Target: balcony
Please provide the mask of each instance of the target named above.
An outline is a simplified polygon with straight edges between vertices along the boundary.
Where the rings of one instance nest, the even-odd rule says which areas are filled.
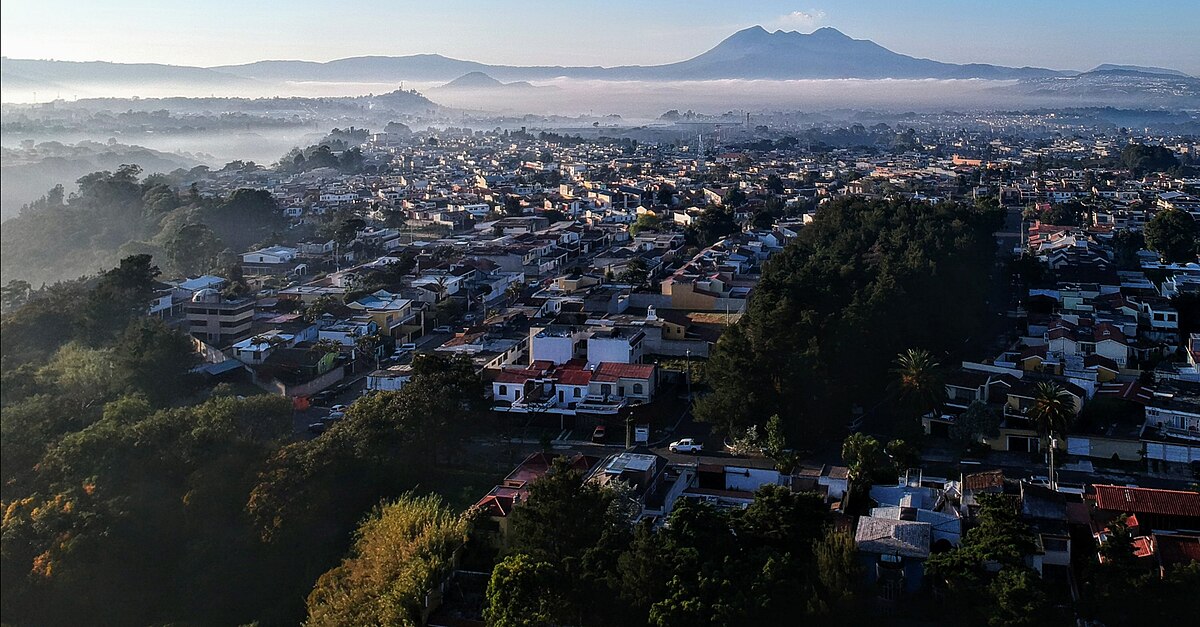
[[[1186,440],[1200,442],[1200,431],[1194,429],[1182,428],[1164,425],[1161,425],[1156,428],[1160,436]]]
[[[625,399],[611,395],[596,395],[588,394],[584,400],[576,405],[576,411],[583,413],[612,415],[617,413],[628,403]]]

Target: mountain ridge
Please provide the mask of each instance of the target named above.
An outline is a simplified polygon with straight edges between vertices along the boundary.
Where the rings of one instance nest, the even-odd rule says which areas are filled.
[[[956,64],[901,54],[867,39],[856,39],[830,26],[806,33],[752,27],[737,31],[704,52],[682,61],[656,65],[586,66],[539,65],[535,66],[514,66],[457,59],[433,53],[400,56],[370,55],[343,58],[325,62],[279,59],[213,67],[3,59],[3,80],[15,87],[54,90],[97,83],[98,75],[115,82],[194,82],[209,88],[228,86],[296,82],[448,82],[473,73],[484,74],[500,83],[566,78],[588,80],[694,81],[729,79],[762,80],[845,79],[959,79],[1026,80],[1079,76],[1085,72],[1032,67],[1011,67],[982,63]],[[1104,63],[1091,71],[1133,71],[1150,74],[1187,77],[1182,71]]]

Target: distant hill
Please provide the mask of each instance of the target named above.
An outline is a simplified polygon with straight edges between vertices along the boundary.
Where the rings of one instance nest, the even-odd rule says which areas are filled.
[[[431,90],[433,92],[446,90],[450,91],[459,90],[535,90],[539,88],[526,81],[520,81],[505,83],[494,78],[483,72],[471,72]]]
[[[439,87],[445,89],[483,89],[503,87],[504,83],[490,76],[485,73],[476,71],[468,73],[445,84]]]
[[[347,58],[321,63],[301,61],[262,61],[241,65],[221,66],[210,69],[223,73],[260,80],[289,81],[359,81],[363,82],[382,81],[430,81],[449,80],[468,73],[488,71],[491,66],[479,63],[454,59],[435,54],[422,54],[396,57],[386,56],[368,56]]]
[[[1178,70],[1149,66],[1128,65],[1116,64],[1102,64],[1089,71],[1092,72],[1119,71],[1135,72],[1146,74],[1154,74],[1192,78],[1191,76]]]
[[[995,90],[1007,96],[1021,96],[1035,99],[1045,106],[1059,105],[1077,106],[1082,102],[1102,102],[1109,106],[1137,109],[1162,108],[1177,110],[1194,109],[1200,101],[1200,80],[1186,75],[1156,74],[1122,69],[1092,70],[1075,75],[1024,80],[1012,85],[1006,85]]]
[[[33,150],[0,148],[4,184],[0,188],[0,219],[6,220],[16,215],[23,205],[43,195],[54,185],[62,183],[71,191],[74,181],[85,174],[102,170],[115,171],[121,164],[136,163],[147,172],[169,172],[177,168],[190,168],[198,164],[194,159],[133,145],[109,144],[87,141],[74,144],[65,144],[58,142],[39,143]]]
[[[250,79],[205,68],[156,64],[127,64],[104,62],[77,62],[46,60],[14,59],[0,58],[0,82],[5,90],[39,90],[51,95],[70,97],[77,91],[88,94],[95,88],[153,86],[160,91],[174,86],[212,89],[241,87],[253,82]]]

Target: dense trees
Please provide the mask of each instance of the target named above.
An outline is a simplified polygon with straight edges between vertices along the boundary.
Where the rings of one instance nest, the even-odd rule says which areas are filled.
[[[1130,143],[1121,150],[1121,163],[1132,171],[1135,176],[1142,176],[1148,172],[1162,172],[1179,165],[1179,161],[1170,150],[1162,146],[1151,146],[1135,143]]]
[[[1164,261],[1184,263],[1195,260],[1200,253],[1200,230],[1191,216],[1186,212],[1174,209],[1159,211],[1145,226],[1145,242],[1149,249],[1157,252]]]
[[[858,577],[852,538],[826,528],[826,509],[818,495],[795,493],[778,486],[763,486],[746,510],[722,510],[687,500],[679,500],[666,525],[656,530],[648,521],[630,529],[627,516],[619,514],[620,490],[581,483],[579,474],[559,461],[551,473],[533,485],[527,504],[513,511],[513,552],[495,567],[489,587],[485,615],[490,625],[529,625],[553,623],[592,624],[708,625],[737,624],[787,625],[804,619],[820,624],[832,621],[835,612],[849,624]]]
[[[515,554],[505,558],[494,567],[488,586],[484,612],[486,624],[496,627],[508,627],[550,625],[566,620],[567,602],[559,596],[557,590],[562,583],[558,569],[552,564],[524,554]]]
[[[948,611],[968,625],[1032,625],[1061,623],[1062,619],[1053,612],[1038,575],[1026,565],[1024,558],[1037,550],[1034,533],[1021,521],[1013,499],[1000,495],[982,495],[976,525],[967,532],[960,546],[949,551],[932,555],[926,564],[927,571],[935,586],[947,592]]]
[[[740,229],[734,218],[733,210],[726,206],[713,206],[704,210],[694,223],[685,228],[685,235],[691,243],[700,246],[709,246],[725,236],[736,232]]]
[[[421,625],[425,595],[436,587],[450,572],[450,557],[465,543],[468,525],[465,518],[454,513],[436,496],[418,497],[408,494],[378,508],[359,526],[351,555],[338,566],[322,575],[308,598],[308,618],[305,624],[310,626],[379,625]]]
[[[662,219],[657,215],[650,213],[644,213],[639,215],[636,221],[628,228],[631,235],[636,235],[644,231],[658,231],[662,226]]]
[[[294,443],[292,406],[286,399],[268,396],[234,397],[227,390],[199,393],[189,373],[197,358],[190,339],[146,316],[157,270],[146,256],[133,256],[100,276],[30,292],[27,302],[3,315],[0,481],[4,507],[2,560],[5,575],[0,607],[5,624],[196,624],[294,623],[303,615],[303,599],[319,575],[338,564],[358,520],[383,498],[397,497],[431,476],[431,465],[450,458],[482,403],[482,386],[469,360],[418,359],[405,390],[370,397],[358,403],[323,438]],[[346,607],[334,601],[346,581],[362,582],[361,572],[379,573],[375,588],[361,587],[359,600],[373,599],[398,612],[412,609],[391,574],[419,581],[422,567],[434,570],[455,532],[461,543],[461,522],[450,523],[440,514],[423,520],[446,522],[438,545],[432,526],[410,538],[414,547],[402,568],[374,552],[382,541],[364,529],[359,552],[328,578],[311,605],[315,615],[338,617]],[[368,527],[388,539],[412,507],[427,512],[443,508],[408,496]],[[366,600],[355,611],[369,611]]]
[[[196,189],[181,196],[158,175],[138,180],[141,170],[136,166],[123,166],[115,172],[104,171],[90,174],[78,179],[78,192],[65,197],[61,185],[30,205],[19,216],[4,223],[0,253],[6,274],[35,285],[94,273],[124,257],[144,253],[170,276],[190,275],[217,269],[226,250],[243,250],[283,230],[286,222],[272,196],[264,190],[238,189],[227,198],[200,196]]]
[[[6,495],[3,555],[5,621],[20,624],[146,624],[190,620],[230,623],[251,620],[252,598],[269,586],[265,565],[241,507],[253,481],[253,471],[275,439],[290,431],[290,405],[283,399],[262,396],[240,401],[226,396],[189,408],[155,410],[144,398],[132,395],[107,404],[99,420],[52,443],[39,463],[37,472],[20,494]]]
[[[793,243],[768,262],[742,320],[724,333],[713,351],[708,370],[712,392],[697,403],[696,415],[726,433],[736,432],[778,413],[792,436],[816,437],[836,431],[848,417],[851,400],[866,406],[885,391],[890,360],[902,349],[920,345],[933,354],[959,350],[983,321],[988,276],[994,260],[994,237],[1000,216],[996,210],[984,207],[846,198],[827,203]]]

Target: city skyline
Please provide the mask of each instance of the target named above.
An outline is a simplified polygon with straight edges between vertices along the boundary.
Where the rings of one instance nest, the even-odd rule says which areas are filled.
[[[1175,0],[1159,3],[1152,12],[1126,2],[1060,3],[1052,5],[1025,1],[992,6],[943,0],[899,7],[875,0],[849,3],[797,3],[757,0],[732,6],[707,0],[688,3],[672,0],[647,6],[621,0],[609,3],[581,2],[564,6],[547,2],[465,2],[407,7],[367,0],[334,6],[304,0],[236,7],[239,20],[227,19],[233,3],[217,0],[206,4],[117,0],[70,7],[60,0],[36,3],[7,1],[0,9],[0,51],[5,57],[212,66],[275,59],[322,61],[355,56],[433,54],[488,63],[522,65],[651,65],[680,61],[708,49],[738,29],[758,24],[769,30],[809,32],[829,25],[857,39],[868,39],[900,53],[942,61],[1085,70],[1103,63],[1154,65],[1200,75],[1200,51],[1176,45],[1200,19],[1200,5]]]

